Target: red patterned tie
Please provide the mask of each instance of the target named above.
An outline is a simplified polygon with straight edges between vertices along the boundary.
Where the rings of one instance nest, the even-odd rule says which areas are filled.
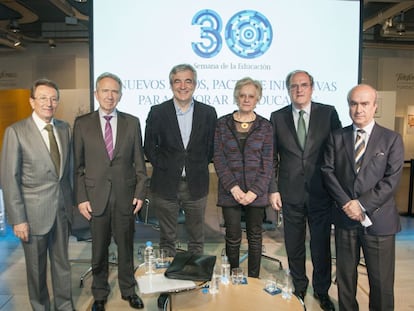
[[[111,161],[113,158],[113,138],[112,129],[110,121],[112,118],[112,116],[104,116],[105,120],[106,120],[105,129],[105,143],[107,152],[110,159]]]

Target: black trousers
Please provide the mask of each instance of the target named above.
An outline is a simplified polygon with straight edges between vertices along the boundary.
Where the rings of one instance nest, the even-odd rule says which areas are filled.
[[[111,195],[108,205],[102,215],[92,217],[91,222],[92,244],[92,272],[93,276],[92,291],[95,300],[106,300],[110,291],[110,287],[108,281],[109,255],[109,247],[112,236],[117,246],[118,266],[118,280],[121,293],[122,296],[129,296],[135,293],[135,289],[136,283],[134,275],[134,267],[133,248],[135,225],[135,219],[131,203],[131,215],[124,215],[118,211],[113,195]]]
[[[204,250],[204,232],[205,212],[207,201],[207,196],[201,198],[196,200],[192,199],[186,181],[180,181],[176,200],[167,200],[160,197],[156,194],[152,194],[152,200],[156,216],[158,218],[160,227],[160,248],[167,250],[169,256],[175,256],[176,252],[177,229],[179,209],[182,208],[185,213],[185,228],[188,235],[188,251],[192,253],[202,254]]]
[[[262,251],[262,226],[264,215],[264,207],[238,206],[234,207],[222,207],[226,231],[225,235],[226,249],[226,254],[228,257],[231,268],[239,267],[240,248],[242,237],[241,218],[243,212],[246,223],[246,229],[248,244],[248,276],[253,277],[259,277]]]
[[[308,286],[309,280],[306,274],[306,249],[305,245],[306,233],[306,225],[309,224],[310,240],[310,250],[313,267],[312,282],[314,292],[321,295],[327,294],[331,283],[331,248],[330,244],[332,217],[332,210],[330,200],[325,201],[313,202],[308,199],[306,203],[297,205],[285,203],[283,205],[284,235],[285,243],[290,271],[296,292],[306,292]]]
[[[358,304],[356,298],[358,274],[357,267],[360,260],[360,250],[362,249],[368,274],[369,284],[370,289],[369,294],[369,310],[382,311],[387,311],[394,310],[394,290],[395,268],[395,235],[377,236],[366,234],[364,228],[348,230],[339,228],[335,229],[337,280],[338,287],[339,307],[340,310],[359,310]]]

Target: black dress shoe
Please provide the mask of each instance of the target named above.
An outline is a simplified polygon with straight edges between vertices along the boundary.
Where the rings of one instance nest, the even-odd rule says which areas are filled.
[[[295,291],[294,294],[296,296],[302,300],[302,302],[304,301],[306,294],[306,292],[304,291]]]
[[[128,296],[122,296],[123,301],[124,300],[127,300],[129,303],[130,307],[136,309],[140,309],[144,308],[144,306],[143,302],[139,296],[135,294]]]
[[[319,301],[321,309],[325,311],[334,311],[335,309],[335,308],[331,300],[330,299],[329,295],[325,294],[320,294],[314,293],[314,297]]]
[[[105,305],[106,301],[104,300],[95,300],[92,306],[91,310],[94,311],[105,311]]]

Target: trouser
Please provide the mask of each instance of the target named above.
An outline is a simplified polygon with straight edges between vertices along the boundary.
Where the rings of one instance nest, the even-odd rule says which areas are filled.
[[[239,206],[234,207],[222,207],[226,230],[225,238],[226,244],[226,254],[228,257],[231,268],[239,267],[240,245],[241,245],[242,235],[241,221],[242,213],[244,213],[246,224],[246,229],[248,244],[248,276],[253,277],[258,277],[260,272],[261,257],[262,251],[262,226],[264,215],[264,207]]]

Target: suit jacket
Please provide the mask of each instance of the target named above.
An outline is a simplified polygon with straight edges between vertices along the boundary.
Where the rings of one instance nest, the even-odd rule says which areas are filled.
[[[133,116],[122,112],[117,112],[117,136],[112,160],[109,159],[106,149],[99,118],[99,112],[95,111],[79,117],[75,120],[73,137],[74,141],[75,175],[75,196],[77,204],[87,201],[91,203],[93,215],[101,215],[105,210],[111,191],[115,196],[122,215],[132,215],[133,208],[132,204],[133,198],[144,200],[146,192],[146,172],[139,119]]]
[[[328,195],[324,186],[320,170],[320,167],[322,163],[325,144],[331,131],[341,127],[341,124],[337,112],[333,106],[312,102],[306,142],[304,150],[301,149],[297,136],[296,130],[292,113],[292,105],[287,106],[279,110],[272,113],[270,119],[273,126],[274,148],[274,163],[276,175],[271,184],[270,191],[271,193],[279,191],[281,193],[282,201],[291,204],[297,204],[303,202],[307,192],[314,200],[326,200]]]
[[[184,165],[190,193],[194,200],[198,199],[207,195],[209,184],[209,173],[208,166],[213,156],[214,135],[217,116],[214,108],[205,104],[194,100],[194,109],[191,134],[187,148],[184,147],[176,115],[173,98],[163,103],[152,107],[147,117],[144,148],[146,156],[153,166],[153,171],[151,181],[151,190],[166,199],[175,199],[180,179]]]
[[[58,209],[65,209],[67,220],[71,221],[73,202],[73,197],[71,180],[72,162],[71,134],[69,125],[65,122],[55,119],[54,124],[60,144],[61,169],[59,174],[57,174],[48,149],[32,117],[30,117],[14,124],[7,128],[4,136],[1,165],[1,182],[4,194],[5,207],[9,223],[13,225],[28,222],[31,235],[42,235],[49,232],[55,221]]]
[[[322,171],[325,179],[327,187],[337,206],[334,210],[334,222],[336,226],[347,229],[360,226],[359,222],[349,219],[341,209],[344,204],[353,199],[358,199],[366,211],[373,224],[367,228],[367,233],[375,235],[388,235],[397,233],[400,229],[400,220],[394,199],[394,195],[402,173],[404,158],[403,142],[401,136],[395,132],[375,124],[370,136],[359,173],[355,172],[354,157],[354,135],[352,126],[336,131],[332,134],[327,145]]]

